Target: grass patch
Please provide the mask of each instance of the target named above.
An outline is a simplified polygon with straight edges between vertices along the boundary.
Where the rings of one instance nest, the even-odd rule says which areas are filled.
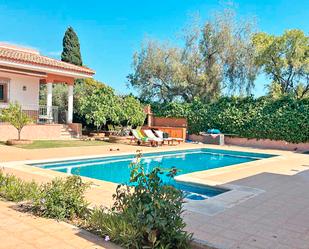
[[[108,145],[108,143],[103,141],[92,141],[72,140],[37,140],[32,143],[33,144],[23,145],[16,145],[15,147],[26,149],[32,149],[51,148],[69,147],[73,147],[92,146],[101,146]]]

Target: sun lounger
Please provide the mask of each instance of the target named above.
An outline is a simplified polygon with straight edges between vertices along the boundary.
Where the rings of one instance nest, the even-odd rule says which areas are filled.
[[[169,144],[173,145],[175,140],[177,142],[178,142],[179,145],[181,141],[182,142],[185,141],[181,138],[176,138],[172,137],[164,138],[163,133],[162,131],[158,130],[154,130],[155,134],[160,138],[164,140],[162,141],[167,141],[168,145],[171,145]]]
[[[132,128],[133,139],[132,137],[131,142],[132,140],[136,141],[138,145],[144,144],[148,144],[147,143],[153,146],[156,145],[158,145],[158,141],[154,139],[147,137],[142,134],[140,130],[133,130]]]
[[[163,138],[156,137],[154,133],[150,130],[143,130],[143,131],[147,137],[151,140],[152,140],[159,145],[159,143],[162,145],[164,141]]]
[[[139,145],[145,143],[150,143],[151,141],[145,137],[141,136],[139,132],[137,131],[139,130],[132,129],[132,132],[133,136],[131,140],[132,142],[133,140],[136,141]]]
[[[144,129],[142,134],[142,130],[137,130],[138,133],[140,137],[143,137],[141,138],[146,139],[151,142],[151,145],[156,146],[160,145],[159,144],[160,142],[162,146],[163,143],[163,140],[160,139],[155,136],[153,136],[149,137],[145,132],[145,131]],[[146,136],[143,135],[145,134]]]

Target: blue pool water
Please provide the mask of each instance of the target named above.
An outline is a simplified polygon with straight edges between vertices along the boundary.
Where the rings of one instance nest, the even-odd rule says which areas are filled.
[[[175,166],[179,171],[177,175],[187,174],[193,172],[218,168],[238,164],[244,163],[274,156],[274,155],[233,151],[206,149],[195,149],[193,150],[185,150],[168,152],[152,153],[146,153],[143,155],[142,162],[146,171],[150,172],[153,168],[158,166],[163,169],[168,169]],[[85,159],[53,162],[36,164],[31,165],[71,174],[76,174],[96,179],[108,181],[116,183],[128,183],[130,175],[130,171],[129,164],[135,159],[135,155],[127,155],[123,156],[117,156]],[[179,182],[173,180],[169,180],[166,176],[162,175],[163,182],[170,184],[184,191],[189,199],[203,199],[220,194],[227,191],[226,189],[217,188]]]

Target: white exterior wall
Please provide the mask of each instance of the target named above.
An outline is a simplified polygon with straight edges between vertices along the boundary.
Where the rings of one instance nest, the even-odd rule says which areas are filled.
[[[8,78],[10,79],[8,89],[8,98],[9,102],[13,102],[17,101],[22,107],[25,110],[38,110],[39,106],[39,89],[40,85],[39,83],[39,79],[35,77],[21,75],[9,73],[0,72],[0,77]],[[8,105],[5,103],[0,103],[0,108],[6,107]],[[23,86],[26,86],[26,91],[23,90]]]

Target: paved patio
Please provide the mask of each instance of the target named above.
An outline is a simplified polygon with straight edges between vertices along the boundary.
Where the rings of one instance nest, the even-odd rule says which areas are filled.
[[[214,216],[208,216],[201,213],[187,212],[186,217],[187,229],[190,231],[194,230],[195,237],[208,242],[220,248],[230,248],[253,249],[257,248],[264,249],[268,248],[271,249],[309,249],[309,196],[308,192],[309,186],[309,171],[298,172],[294,175],[285,175],[270,173],[262,173],[235,181],[229,182],[232,184],[262,189],[265,191],[257,196],[233,206]]]
[[[15,203],[6,202],[0,201],[0,249],[18,249],[16,248],[25,249],[119,249],[121,248],[109,242],[106,242],[101,238],[86,231],[75,227],[63,222],[58,222],[54,220],[35,217],[29,214],[20,212],[14,209]]]
[[[20,151],[16,154],[6,154],[0,147],[0,159],[4,154],[6,161],[17,160],[51,158],[61,156],[66,157],[70,156],[129,153],[141,148],[145,151],[154,151],[204,147],[275,154],[279,156],[228,167],[194,173],[186,175],[183,180],[192,181],[207,184],[223,186],[230,186],[238,191],[231,191],[205,201],[197,210],[192,209],[184,213],[188,231],[194,232],[194,237],[218,248],[236,249],[243,248],[278,249],[282,248],[301,249],[309,249],[309,196],[308,192],[309,186],[309,155],[300,154],[286,151],[260,150],[241,147],[227,146],[221,147],[190,144],[184,144],[177,147],[151,148],[132,146],[120,145],[120,152],[109,152],[107,147],[77,148],[63,148],[60,155],[60,149],[49,149],[43,152],[39,150]],[[87,194],[87,198],[94,204],[111,205],[111,195],[114,191],[115,184],[107,182],[92,180],[94,184]],[[24,166],[22,162],[10,166],[6,170],[26,179],[35,179],[41,181],[48,180],[52,177],[61,175],[62,173]],[[252,189],[255,194],[249,195],[244,199],[242,189]],[[213,214],[209,213],[210,203],[214,204],[217,209]],[[74,232],[70,234],[70,238],[75,238]],[[6,207],[0,206],[1,212]]]

